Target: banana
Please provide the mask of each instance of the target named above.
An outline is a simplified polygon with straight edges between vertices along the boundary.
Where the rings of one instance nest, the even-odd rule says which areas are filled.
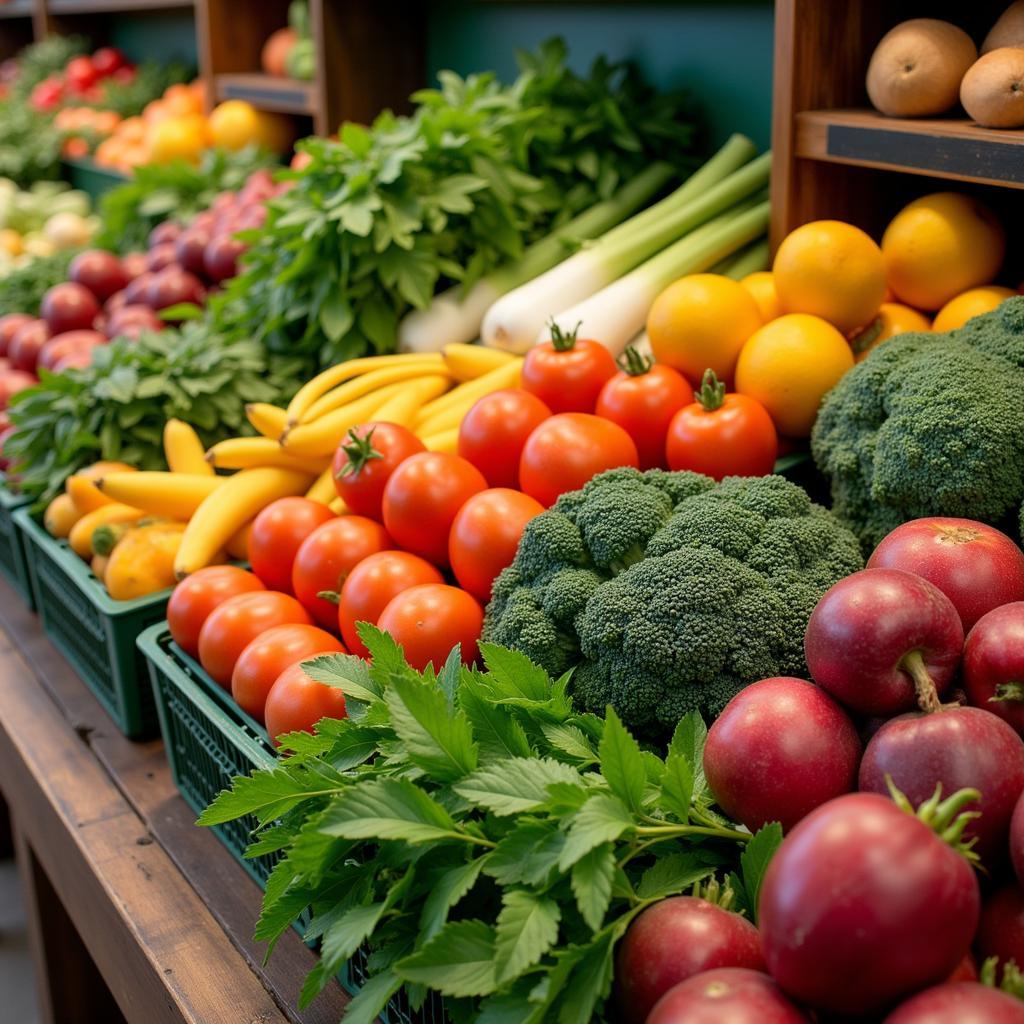
[[[260,466],[293,469],[318,475],[324,468],[324,460],[292,455],[283,449],[278,441],[263,437],[240,437],[219,442],[211,447],[205,455],[206,465],[221,469],[239,469],[256,468]]]
[[[518,360],[497,368],[471,381],[464,383],[422,407],[415,421],[415,431],[420,436],[429,436],[458,426],[467,411],[481,398],[498,390],[517,387],[520,383],[522,361]]]
[[[478,344],[468,344],[454,343],[444,346],[442,351],[446,368],[456,380],[463,382],[475,379],[485,374],[520,358],[512,353]]]
[[[457,454],[459,427],[455,427],[426,436],[421,438],[427,450]]]
[[[214,468],[204,459],[204,447],[194,428],[189,424],[181,420],[172,418],[166,422],[163,433],[163,444],[166,460],[171,472],[210,476],[214,476]]]
[[[269,467],[244,469],[226,480],[221,487],[209,494],[191,517],[176,556],[174,568],[176,577],[180,579],[209,564],[240,529],[272,501],[282,497],[303,494],[311,482],[311,475],[293,470]]]
[[[306,498],[321,504],[329,505],[332,500],[338,496],[334,485],[333,464],[329,464],[316,479],[305,495]]]
[[[303,421],[304,414],[315,401],[337,386],[348,380],[366,373],[402,363],[410,359],[406,354],[391,355],[359,358],[338,364],[325,370],[304,385],[293,397],[287,409],[287,420],[293,424]],[[412,357],[442,369],[443,360],[439,353]]]
[[[350,509],[340,496],[337,496],[328,503],[328,508],[337,515],[346,515],[350,513]]]
[[[209,495],[223,486],[232,478],[168,472],[137,472],[133,473],[114,473],[96,480],[96,485],[103,494],[114,500],[170,519],[187,520]]]
[[[304,457],[322,457],[331,455],[349,428],[375,417],[376,410],[391,397],[405,387],[405,383],[397,383],[382,388],[324,416],[313,422],[299,425],[291,429],[282,442],[283,449],[292,454]]]
[[[262,435],[273,440],[279,440],[285,430],[287,415],[285,410],[267,403],[248,403],[246,407],[246,415],[251,425]]]
[[[450,379],[447,375],[439,374],[423,377],[404,383],[400,391],[381,405],[374,413],[374,419],[398,424],[409,427],[424,403],[440,396],[447,390],[450,384]]]

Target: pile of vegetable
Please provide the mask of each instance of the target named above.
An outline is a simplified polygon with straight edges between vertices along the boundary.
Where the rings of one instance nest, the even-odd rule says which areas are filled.
[[[53,255],[61,250],[81,248],[89,243],[99,223],[90,214],[89,197],[83,192],[71,189],[66,183],[54,181],[37,181],[23,191],[12,180],[0,178],[0,278],[11,270],[25,267],[36,257]],[[15,307],[3,306],[7,311]]]

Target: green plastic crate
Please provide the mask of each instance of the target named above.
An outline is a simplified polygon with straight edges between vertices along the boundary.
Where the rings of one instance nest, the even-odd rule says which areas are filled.
[[[72,551],[66,541],[52,538],[25,508],[20,508],[13,515],[25,539],[32,586],[43,627],[54,645],[63,653],[127,737],[140,739],[157,735],[158,723],[152,689],[149,683],[145,659],[137,649],[135,640],[144,629],[165,618],[170,589],[129,601],[115,601],[92,574],[87,564]]]
[[[0,570],[28,604],[29,608],[34,610],[35,604],[23,534],[18,527],[13,515],[16,510],[28,504],[30,499],[12,493],[3,483],[3,475],[0,473]]]

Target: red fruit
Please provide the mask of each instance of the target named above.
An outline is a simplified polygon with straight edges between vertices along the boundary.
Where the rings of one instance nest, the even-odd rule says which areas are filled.
[[[382,499],[385,486],[393,473],[405,459],[426,450],[421,440],[406,427],[393,423],[372,421],[352,427],[339,444],[332,461],[332,473],[336,492],[353,512],[379,521],[383,518]]]
[[[766,971],[757,930],[749,921],[701,898],[677,895],[657,903],[640,913],[630,926],[616,952],[615,997],[623,1024],[643,1024],[659,999],[676,984],[716,967],[745,968],[761,972]]]
[[[1002,888],[990,896],[983,904],[976,942],[977,952],[982,961],[994,956],[1002,963],[1012,960],[1019,966],[1024,964],[1024,892],[1016,885],[1009,885]]]
[[[320,525],[336,517],[325,505],[306,498],[296,496],[278,499],[263,509],[255,519],[249,537],[248,552],[252,570],[268,588],[287,593],[292,593],[292,573],[294,560],[301,545]]]
[[[478,643],[483,623],[483,609],[473,597],[461,589],[444,584],[423,584],[406,589],[392,598],[380,614],[377,625],[403,647],[405,658],[411,666],[423,672],[430,663],[438,670],[444,665],[451,651],[458,645],[463,664],[474,664],[478,653]]]
[[[112,75],[112,79],[120,85],[129,85],[133,83],[137,76],[137,71],[135,67],[129,65],[117,69]]]
[[[168,241],[157,244],[150,249],[147,258],[147,269],[154,273],[172,265],[176,263],[176,238],[175,241]]]
[[[1024,795],[1022,795],[1017,804],[1011,819],[1010,832],[1010,853],[1014,869],[1019,882],[1024,886]]]
[[[92,355],[93,349],[77,348],[63,355],[55,364],[53,368],[53,373],[62,373],[66,370],[88,367],[92,364]]]
[[[710,729],[704,753],[704,772],[716,801],[726,813],[754,832],[768,822],[779,821],[786,832],[818,805],[855,789],[861,745],[854,725],[839,706],[823,690],[804,680],[788,677],[771,678],[749,685],[732,699]]]
[[[91,59],[87,56],[77,56],[70,60],[65,69],[65,80],[72,89],[81,92],[92,86],[98,80],[99,75]]]
[[[938,985],[918,994],[904,1003],[885,1018],[883,1024],[1022,1024],[1024,1020],[1024,1007],[1019,1000],[1000,991],[975,982],[957,982]]]
[[[115,47],[103,47],[96,50],[92,57],[92,66],[100,77],[106,77],[125,67],[127,62],[123,53]]]
[[[300,731],[313,732],[315,724],[325,718],[341,719],[347,716],[345,697],[341,690],[316,682],[303,669],[301,661],[284,670],[272,686],[266,700],[264,715],[267,732],[278,746],[277,737],[289,732]]]
[[[978,971],[973,957],[968,953],[960,962],[947,980],[947,982],[970,981],[978,981]]]
[[[868,560],[868,567],[896,568],[915,573],[929,580],[949,597],[960,615],[965,633],[987,612],[1003,604],[1024,600],[1024,552],[1005,534],[986,524],[966,519],[936,517],[917,519],[899,526],[884,538]]]
[[[110,316],[105,326],[106,336],[110,339],[121,336],[137,339],[141,331],[162,331],[166,325],[153,311],[148,305],[137,304],[123,306]]]
[[[73,282],[66,282],[51,287],[45,294],[40,305],[40,313],[52,334],[60,334],[71,330],[90,329],[100,309],[97,299],[89,289]]]
[[[96,249],[85,251],[77,255],[72,261],[69,268],[69,280],[89,289],[100,302],[104,302],[126,287],[129,281],[129,277],[118,257],[112,253],[105,250]]]
[[[0,370],[0,410],[6,409],[12,397],[19,392],[38,383],[37,379],[33,374],[17,369]]]
[[[174,588],[167,606],[168,627],[175,642],[193,657],[198,657],[198,645],[201,628],[213,610],[229,599],[239,594],[264,590],[263,585],[255,575],[237,566],[220,565],[202,568],[186,577]]]
[[[177,264],[171,264],[155,274],[147,290],[147,303],[155,312],[182,303],[189,303],[200,306],[205,303],[205,289],[197,278]]]
[[[153,228],[148,237],[147,242],[148,248],[151,250],[163,244],[175,242],[183,230],[182,226],[176,222],[172,221],[164,221]]]
[[[34,317],[24,313],[9,313],[0,318],[0,357],[7,357],[10,344],[14,336],[20,328],[33,321]]]
[[[129,278],[131,280],[145,272],[147,268],[147,254],[143,252],[130,252],[121,257],[122,266]]]
[[[812,676],[819,685],[847,707],[866,715],[889,716],[914,708],[919,699],[934,698],[928,679],[940,695],[947,689],[958,664],[963,644],[963,630],[955,607],[939,589],[919,576],[901,570],[874,568],[855,573],[830,587],[811,614],[805,636],[806,660]]]
[[[208,227],[198,226],[195,223],[184,231],[175,242],[176,261],[187,271],[195,275],[205,275],[204,257],[206,248],[211,240],[211,233]]]
[[[35,85],[30,96],[30,103],[33,108],[39,111],[49,111],[55,109],[62,99],[64,88],[63,82],[58,78],[52,76]]]
[[[1010,724],[1020,735],[1024,735],[1024,602],[1015,602],[989,611],[972,628],[965,642],[962,666],[962,679],[969,703],[988,711]]]
[[[238,272],[238,260],[246,248],[245,243],[226,234],[222,234],[213,238],[207,246],[204,256],[204,266],[206,274],[211,280],[218,282],[235,277]]]
[[[953,707],[929,714],[913,713],[897,717],[881,727],[868,744],[859,770],[859,789],[886,795],[888,775],[915,807],[931,797],[940,782],[945,796],[967,787],[981,791],[981,801],[967,808],[981,811],[981,817],[971,822],[965,833],[966,837],[978,836],[976,851],[987,866],[994,869],[1004,858],[1011,817],[1024,786],[1024,743],[1009,725],[987,711],[969,707]]]
[[[126,305],[147,305],[149,288],[155,276],[153,272],[148,270],[131,279],[124,291]]]
[[[31,320],[16,331],[10,343],[7,354],[13,368],[28,373],[35,373],[39,354],[44,344],[51,337],[51,332],[45,321],[41,319]]]
[[[774,979],[792,998],[820,1009],[849,1014],[874,1014],[914,991],[947,978],[968,951],[981,909],[978,884],[969,862],[920,821],[880,795],[860,793],[840,797],[811,812],[783,841],[765,875],[759,899],[759,927],[765,960]]]
[[[52,371],[59,362],[72,353],[86,353],[99,344],[105,344],[107,340],[103,334],[92,330],[76,330],[57,335],[47,341],[39,352],[38,367],[47,369]]]
[[[553,328],[552,339],[533,346],[527,354],[522,367],[522,388],[539,398],[555,413],[593,413],[602,387],[619,371],[609,350],[598,342],[590,339],[577,339],[575,330],[570,335]]]
[[[754,970],[739,968],[719,968],[695,976],[673,987],[658,1003],[648,1017],[646,1024],[807,1024],[808,1020],[767,975]]]
[[[460,424],[458,438],[458,454],[474,465],[485,477],[490,487],[519,488],[519,462],[523,448],[532,431],[551,416],[551,410],[538,398],[518,388],[499,390],[478,400],[470,409]]]

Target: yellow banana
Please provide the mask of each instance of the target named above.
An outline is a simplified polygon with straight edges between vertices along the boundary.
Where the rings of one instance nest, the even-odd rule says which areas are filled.
[[[307,409],[298,422],[303,423],[311,422],[332,411],[383,386],[433,373],[444,372],[444,361],[435,353],[433,356],[405,356],[404,361],[362,375],[346,382],[320,397]]]
[[[141,509],[145,512],[177,520],[186,520],[193,514],[208,495],[224,486],[230,478],[224,477],[164,472],[139,472],[135,473],[114,473],[96,480],[96,485],[103,494],[116,501]]]
[[[374,414],[374,419],[398,424],[409,427],[424,403],[443,394],[450,387],[451,379],[446,375],[437,374],[418,378],[404,383],[401,390],[379,407]]]
[[[209,564],[242,527],[271,502],[282,497],[302,494],[308,489],[311,475],[293,470],[268,467],[245,469],[225,479],[223,486],[214,491],[202,502],[189,521],[175,560],[175,576],[180,579]]]
[[[501,389],[517,387],[520,382],[522,360],[499,367],[474,380],[464,383],[422,407],[415,421],[415,430],[419,436],[428,436],[458,426],[465,414],[480,398]]]
[[[293,469],[318,475],[324,468],[324,459],[304,458],[290,454],[282,448],[279,442],[265,437],[243,437],[229,439],[217,443],[208,450],[205,457],[207,465],[220,469],[239,469],[256,468],[261,466]]]
[[[305,457],[321,457],[333,454],[338,444],[345,436],[348,429],[375,417],[376,410],[392,396],[405,387],[405,383],[397,383],[382,388],[324,416],[313,422],[298,425],[290,430],[282,442],[285,451]]]
[[[401,363],[410,359],[409,355],[395,354],[389,355],[359,358],[338,364],[323,371],[303,386],[292,399],[287,410],[287,420],[291,423],[298,423],[304,421],[304,414],[315,401],[334,388],[346,381],[366,373]],[[411,357],[436,365],[439,369],[443,362],[439,354],[432,360],[432,353],[424,356]]]
[[[306,498],[321,504],[329,505],[332,500],[338,496],[334,484],[333,465],[329,464],[316,479],[305,495]]]
[[[337,515],[346,515],[350,513],[350,509],[340,496],[337,496],[328,503],[328,508]]]
[[[457,454],[459,430],[458,426],[445,430],[421,438],[427,450]]]
[[[184,421],[172,418],[166,422],[163,433],[163,446],[167,463],[172,472],[211,476],[214,475],[214,468],[204,459],[204,447],[194,428]]]
[[[251,425],[263,436],[277,441],[284,432],[287,415],[285,410],[267,403],[248,403],[246,407],[246,415]]]
[[[521,358],[512,353],[478,344],[468,344],[455,343],[444,346],[442,351],[446,368],[456,380],[462,382],[472,380]]]

